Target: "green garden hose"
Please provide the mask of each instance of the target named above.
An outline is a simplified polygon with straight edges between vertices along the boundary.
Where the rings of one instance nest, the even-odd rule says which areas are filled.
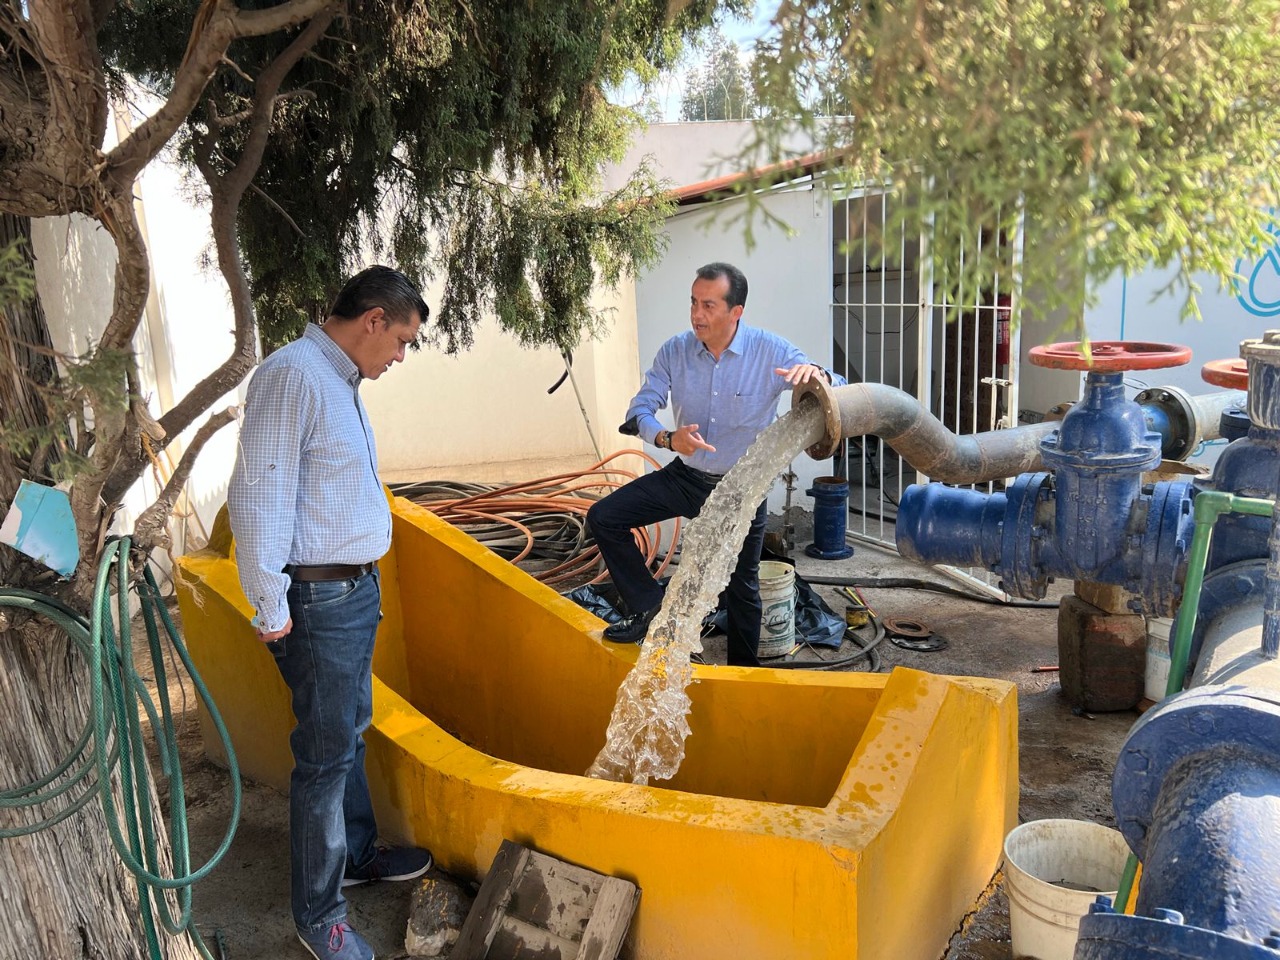
[[[0,839],[36,833],[68,818],[96,798],[100,800],[115,851],[140,886],[139,907],[151,959],[162,960],[155,915],[169,934],[188,933],[205,960],[215,960],[191,920],[191,885],[209,874],[229,850],[241,813],[241,781],[229,734],[164,605],[149,564],[137,589],[160,706],[159,715],[134,662],[129,611],[129,537],[109,541],[98,570],[90,622],[52,597],[16,588],[0,587],[0,606],[28,611],[45,618],[66,633],[90,664],[91,711],[83,730],[67,757],[52,771],[34,782],[0,793],[0,808],[41,807],[58,800],[61,808],[36,822],[0,831]],[[233,801],[227,830],[219,847],[203,866],[191,870],[185,794],[169,697],[164,653],[157,622],[157,613],[174,651],[181,660],[220,737],[228,762]],[[161,768],[170,781],[169,828],[174,875],[162,876],[158,835],[150,804],[150,776],[138,706],[146,711],[159,749]],[[113,772],[119,771],[123,809],[118,812],[110,783]],[[173,916],[163,892],[175,890],[180,912]],[[116,609],[114,619],[109,586],[114,570],[116,586]]]

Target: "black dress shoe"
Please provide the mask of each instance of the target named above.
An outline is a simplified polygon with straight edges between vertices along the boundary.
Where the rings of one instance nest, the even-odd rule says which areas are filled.
[[[611,624],[604,629],[603,634],[604,638],[610,641],[618,643],[642,643],[645,636],[650,622],[660,608],[656,607],[647,611],[630,615],[615,623]]]

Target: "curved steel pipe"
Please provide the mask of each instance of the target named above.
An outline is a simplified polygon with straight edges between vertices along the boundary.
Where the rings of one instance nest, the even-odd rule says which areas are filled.
[[[1041,469],[1040,439],[1059,428],[1060,422],[1052,421],[971,435],[956,435],[925,409],[917,399],[899,389],[881,384],[861,383],[833,388],[820,380],[797,386],[793,394],[793,408],[811,395],[824,410],[824,436],[806,450],[813,459],[832,457],[841,438],[875,434],[891,446],[910,466],[937,481],[956,484],[976,483]]]

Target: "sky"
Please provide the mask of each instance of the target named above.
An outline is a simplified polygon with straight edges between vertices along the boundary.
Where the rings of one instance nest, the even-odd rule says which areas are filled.
[[[748,54],[755,40],[765,33],[778,6],[778,0],[755,0],[754,9],[750,18],[741,20],[727,20],[721,26],[721,33],[738,45],[739,49]],[[669,122],[678,121],[685,76],[692,63],[659,79],[650,93],[657,98],[662,113],[662,120]],[[627,85],[617,92],[613,98],[622,103],[636,103],[641,99],[642,93],[637,85]],[[690,59],[696,64],[699,55],[695,52]]]

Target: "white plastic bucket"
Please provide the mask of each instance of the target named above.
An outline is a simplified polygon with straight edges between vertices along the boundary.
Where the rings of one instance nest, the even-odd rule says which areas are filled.
[[[1147,629],[1147,641],[1145,671],[1144,695],[1148,700],[1159,701],[1165,698],[1171,662],[1169,643],[1173,619],[1148,617],[1146,621]]]
[[[1013,958],[1041,960],[1073,960],[1079,921],[1100,893],[1113,898],[1130,850],[1119,831],[1091,822],[1066,819],[1047,819],[1024,823],[1008,833],[1004,845],[1004,866],[1009,906]]]
[[[761,632],[757,655],[762,658],[782,656],[790,652],[794,645],[795,627],[795,596],[794,569],[791,565],[776,561],[761,561],[759,565],[759,589],[762,607],[761,618]]]

